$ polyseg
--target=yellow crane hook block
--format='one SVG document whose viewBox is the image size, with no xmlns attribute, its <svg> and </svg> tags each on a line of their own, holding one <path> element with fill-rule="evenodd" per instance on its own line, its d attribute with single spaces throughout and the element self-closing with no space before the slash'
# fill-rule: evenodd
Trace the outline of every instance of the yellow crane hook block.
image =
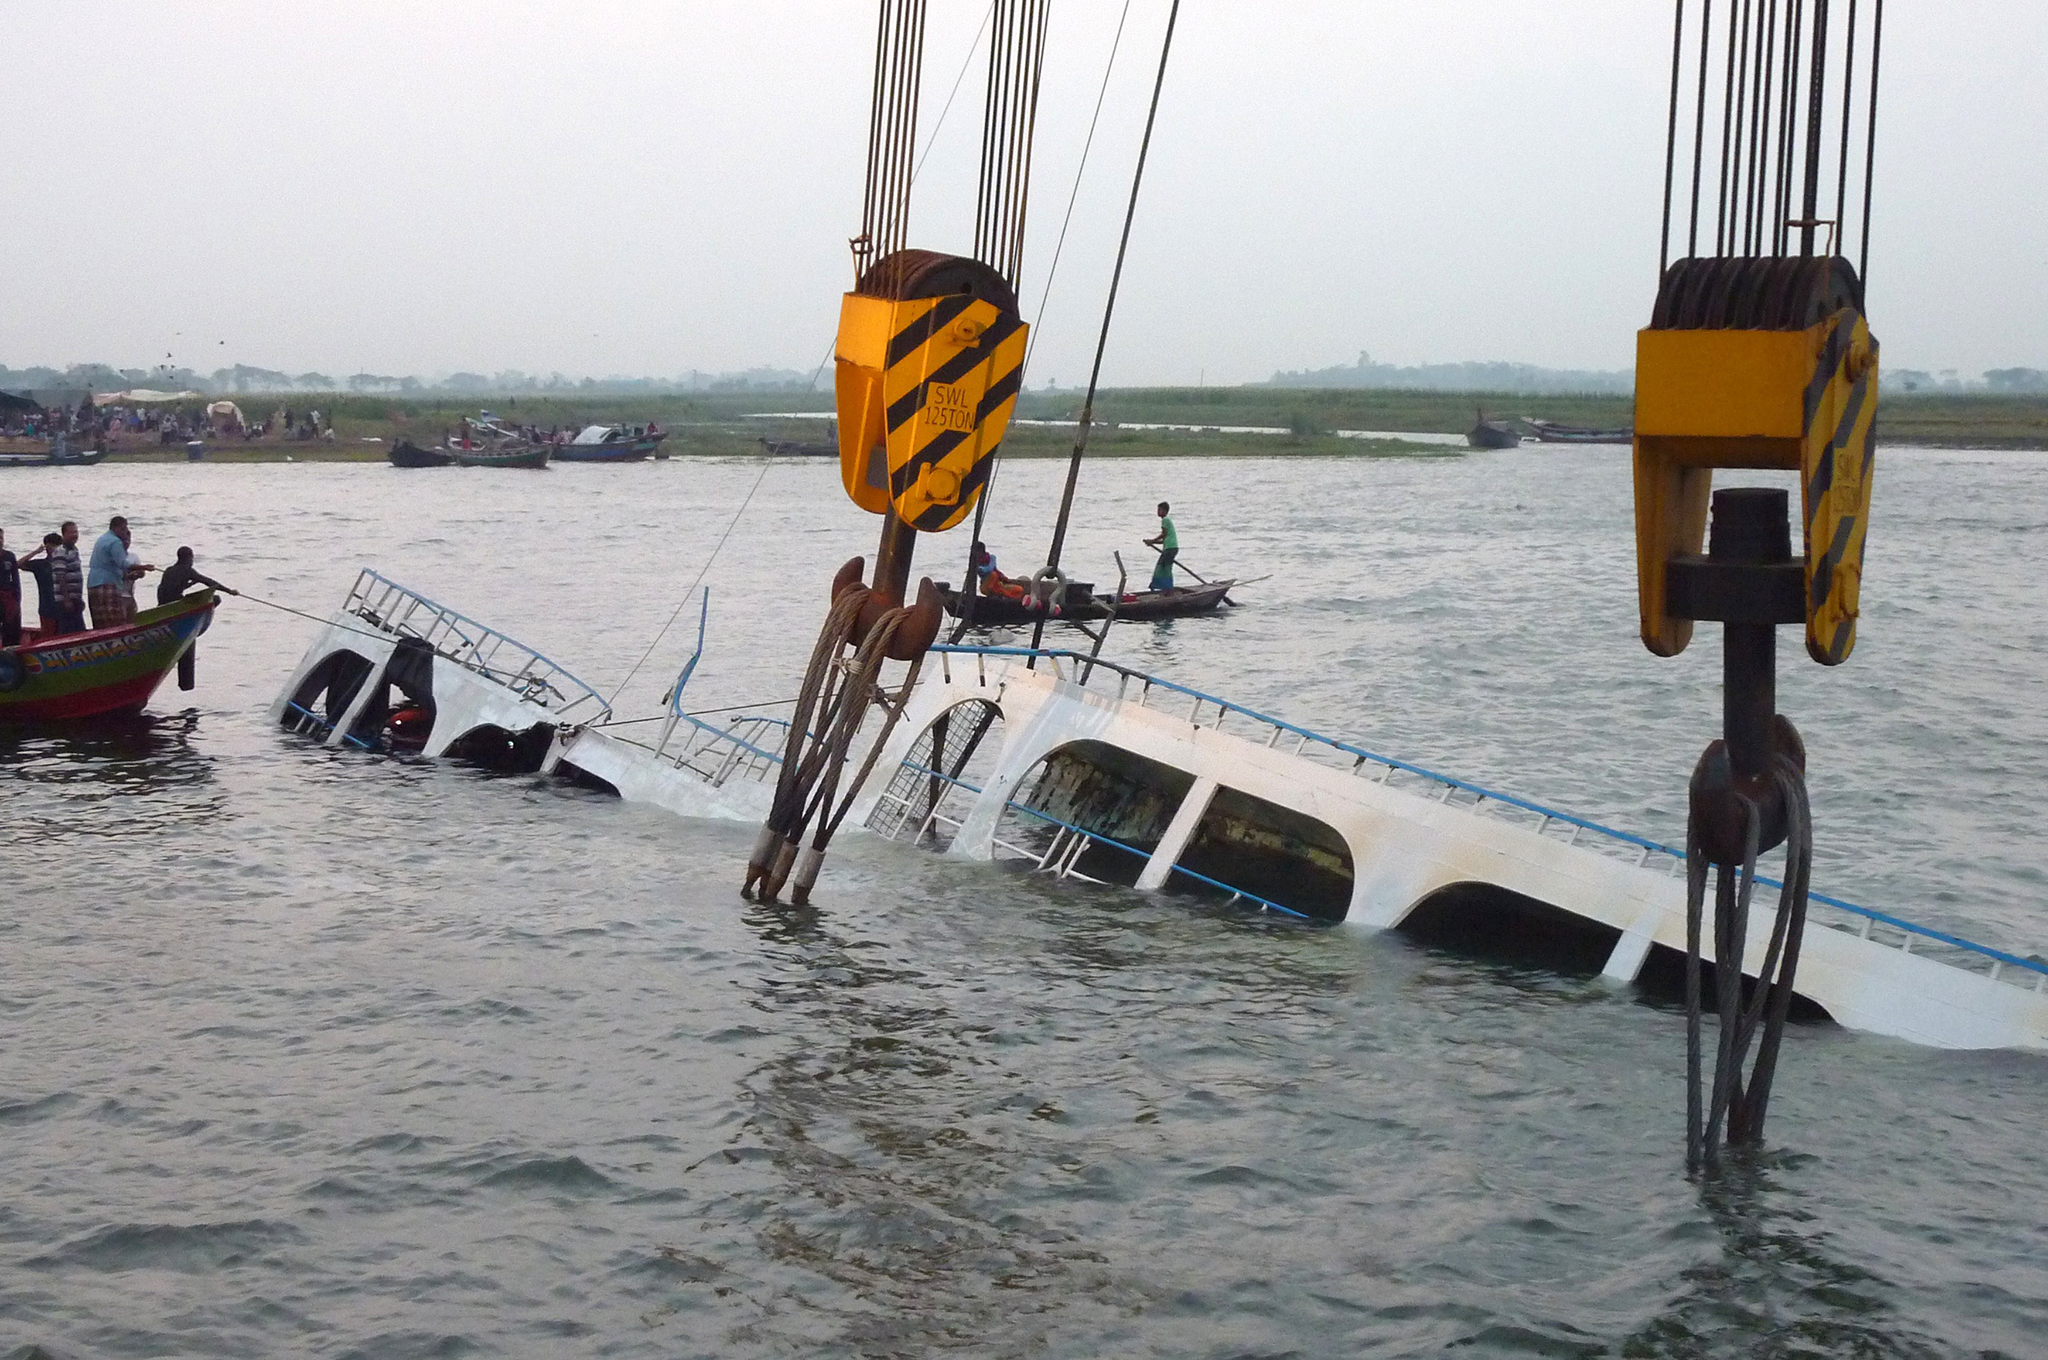
<svg viewBox="0 0 2048 1360">
<path fill-rule="evenodd" d="M 958 524 L 976 503 L 1012 414 L 1020 386 L 1028 331 L 1010 287 L 998 272 L 978 260 L 905 249 L 878 260 L 843 299 L 836 349 L 835 390 L 843 484 L 854 503 L 876 514 L 890 510 L 919 531 L 938 532 Z"/>
<path fill-rule="evenodd" d="M 1676 656 L 1690 641 L 1693 619 L 1672 610 L 1667 580 L 1672 563 L 1701 554 L 1715 468 L 1774 468 L 1800 471 L 1804 527 L 1804 611 L 1809 655 L 1822 664 L 1839 665 L 1853 650 L 1874 459 L 1878 348 L 1860 308 L 1860 283 L 1844 258 L 1730 258 L 1680 259 L 1667 270 L 1651 326 L 1638 333 L 1634 476 L 1642 637 L 1655 655 Z"/>
</svg>

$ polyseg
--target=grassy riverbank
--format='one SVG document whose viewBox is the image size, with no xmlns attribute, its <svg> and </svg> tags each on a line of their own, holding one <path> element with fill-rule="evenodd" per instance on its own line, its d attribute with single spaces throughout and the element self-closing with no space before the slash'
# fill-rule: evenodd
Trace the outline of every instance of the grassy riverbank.
<svg viewBox="0 0 2048 1360">
<path fill-rule="evenodd" d="M 1469 428 L 1479 410 L 1492 418 L 1530 416 L 1584 426 L 1626 426 L 1632 420 L 1632 400 L 1620 397 L 1248 387 L 1110 389 L 1099 394 L 1090 452 L 1101 457 L 1445 455 L 1445 445 L 1399 440 L 1399 433 L 1458 434 Z M 759 454 L 761 437 L 822 440 L 825 427 L 813 416 L 831 411 L 832 393 L 828 389 L 808 392 L 734 392 L 689 396 L 479 398 L 508 421 L 541 426 L 658 422 L 672 433 L 665 450 L 675 456 L 741 457 Z M 252 420 L 288 404 L 296 413 L 315 407 L 334 422 L 335 441 L 208 441 L 208 461 L 379 461 L 397 438 L 432 445 L 478 406 L 361 396 L 312 397 L 300 393 L 288 399 L 237 398 Z M 1888 446 L 2048 449 L 2048 396 L 1907 394 L 1884 396 L 1880 413 L 1881 440 Z M 1072 447 L 1072 425 L 1016 425 L 1008 442 L 1018 457 L 1061 457 Z M 1017 410 L 1023 419 L 1069 423 L 1079 410 L 1078 392 L 1027 392 Z M 117 460 L 180 461 L 185 450 L 130 436 L 116 442 L 112 456 Z M 1366 430 L 1395 436 L 1377 440 L 1337 438 L 1338 430 Z M 1193 431 L 1116 428 L 1130 424 L 1198 426 Z M 1214 427 L 1251 427 L 1278 433 L 1229 433 Z"/>
</svg>

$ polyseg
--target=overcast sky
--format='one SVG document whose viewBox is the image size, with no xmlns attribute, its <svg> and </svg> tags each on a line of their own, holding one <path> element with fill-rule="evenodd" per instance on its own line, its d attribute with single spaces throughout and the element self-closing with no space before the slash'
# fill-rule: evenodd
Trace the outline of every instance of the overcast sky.
<svg viewBox="0 0 2048 1360">
<path fill-rule="evenodd" d="M 875 14 L 871 0 L 710 3 L 95 3 L 0 0 L 6 47 L 6 208 L 0 216 L 0 363 L 253 364 L 299 372 L 673 374 L 765 364 L 808 370 L 828 353 L 859 211 Z M 1671 5 L 1662 0 L 1441 0 L 1427 4 L 1185 0 L 1104 380 L 1115 384 L 1236 382 L 1372 356 L 1397 363 L 1504 358 L 1562 367 L 1625 368 L 1654 294 Z M 2048 5 L 2038 0 L 1890 0 L 1869 309 L 1891 367 L 2048 367 Z M 1084 380 L 1168 0 L 1136 0 L 1033 363 L 1032 384 Z M 1121 3 L 1054 0 L 1023 295 L 1035 313 Z M 913 241 L 940 250 L 968 245 L 981 75 L 978 59 L 938 134 L 913 207 Z M 986 8 L 985 0 L 931 0 L 923 129 L 929 135 Z"/>
</svg>

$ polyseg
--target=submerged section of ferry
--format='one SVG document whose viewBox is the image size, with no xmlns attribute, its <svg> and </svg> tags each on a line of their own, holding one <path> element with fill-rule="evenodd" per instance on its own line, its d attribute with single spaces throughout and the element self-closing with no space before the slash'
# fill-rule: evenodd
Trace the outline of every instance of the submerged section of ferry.
<svg viewBox="0 0 2048 1360">
<path fill-rule="evenodd" d="M 1673 986 L 1685 953 L 1685 852 L 1333 738 L 1157 676 L 1077 652 L 954 644 L 932 648 L 848 823 L 901 844 L 1088 882 L 1206 897 L 1309 922 L 1403 931 L 1429 944 L 1660 989 Z M 789 719 L 770 713 L 691 713 L 686 688 L 703 649 L 709 611 L 661 715 L 621 724 L 595 690 L 534 650 L 368 570 L 298 666 L 270 711 L 278 726 L 329 745 L 451 755 L 571 779 L 683 815 L 760 821 L 771 799 Z M 2048 964 L 1816 893 L 1796 990 L 1808 1016 L 1940 1048 L 2048 1048 Z M 1745 959 L 1763 958 L 1770 922 L 1757 920 Z"/>
</svg>

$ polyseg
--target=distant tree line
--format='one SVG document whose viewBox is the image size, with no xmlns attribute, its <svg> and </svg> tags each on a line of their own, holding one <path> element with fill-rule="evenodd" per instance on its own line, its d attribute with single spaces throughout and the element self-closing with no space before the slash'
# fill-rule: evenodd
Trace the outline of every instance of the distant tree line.
<svg viewBox="0 0 2048 1360">
<path fill-rule="evenodd" d="M 708 392 L 799 391 L 811 388 L 813 374 L 769 367 L 718 373 L 694 371 L 674 378 L 592 377 L 573 379 L 556 372 L 544 376 L 509 370 L 490 375 L 460 372 L 434 379 L 363 372 L 340 377 L 318 372 L 293 373 L 241 364 L 203 374 L 189 368 L 164 365 L 150 369 L 122 368 L 91 362 L 60 368 L 39 366 L 17 369 L 0 365 L 0 391 L 42 391 L 193 390 L 211 394 L 285 393 L 348 393 L 415 396 L 549 395 L 560 396 L 656 395 Z"/>
<path fill-rule="evenodd" d="M 1981 380 L 1964 379 L 1956 370 L 1946 370 L 1937 374 L 1919 370 L 1881 371 L 1882 385 L 1889 390 L 1904 392 L 1987 392 L 2009 394 L 2048 393 L 2048 370 L 2016 367 L 1984 371 Z"/>
<path fill-rule="evenodd" d="M 1276 373 L 1268 382 L 1273 386 L 1330 389 L 1373 389 L 1544 394 L 1587 393 L 1632 394 L 1635 381 L 1631 370 L 1598 371 L 1557 369 L 1505 362 L 1468 362 L 1404 366 L 1375 362 L 1363 351 L 1355 364 Z M 1988 370 L 1979 377 L 1966 377 L 1958 371 L 1881 370 L 1882 385 L 1890 392 L 2048 394 L 2048 370 L 2016 367 Z"/>
<path fill-rule="evenodd" d="M 0 368 L 0 389 L 13 392 L 150 389 L 197 391 L 210 394 L 293 393 L 346 393 L 430 398 L 436 396 L 654 396 L 698 393 L 795 392 L 813 390 L 817 374 L 770 367 L 715 373 L 696 371 L 670 378 L 617 376 L 573 379 L 558 372 L 542 376 L 510 369 L 489 375 L 462 371 L 433 379 L 362 372 L 339 377 L 318 372 L 293 373 L 241 364 L 204 374 L 186 367 L 122 368 L 90 362 L 64 367 Z M 1569 370 L 1503 362 L 1467 362 L 1405 366 L 1375 362 L 1362 351 L 1356 364 L 1276 373 L 1265 385 L 1301 388 L 1557 394 L 1631 394 L 1633 371 Z M 1989 370 L 1974 379 L 1955 371 L 1885 370 L 1883 386 L 1891 392 L 2048 394 L 2048 370 L 2014 367 Z"/>
<path fill-rule="evenodd" d="M 1505 362 L 1462 362 L 1406 366 L 1376 362 L 1364 351 L 1355 364 L 1308 370 L 1278 372 L 1268 381 L 1275 386 L 1334 389 L 1361 388 L 1419 391 L 1502 392 L 1540 394 L 1569 393 L 1632 393 L 1634 384 L 1632 371 L 1568 370 Z"/>
</svg>

